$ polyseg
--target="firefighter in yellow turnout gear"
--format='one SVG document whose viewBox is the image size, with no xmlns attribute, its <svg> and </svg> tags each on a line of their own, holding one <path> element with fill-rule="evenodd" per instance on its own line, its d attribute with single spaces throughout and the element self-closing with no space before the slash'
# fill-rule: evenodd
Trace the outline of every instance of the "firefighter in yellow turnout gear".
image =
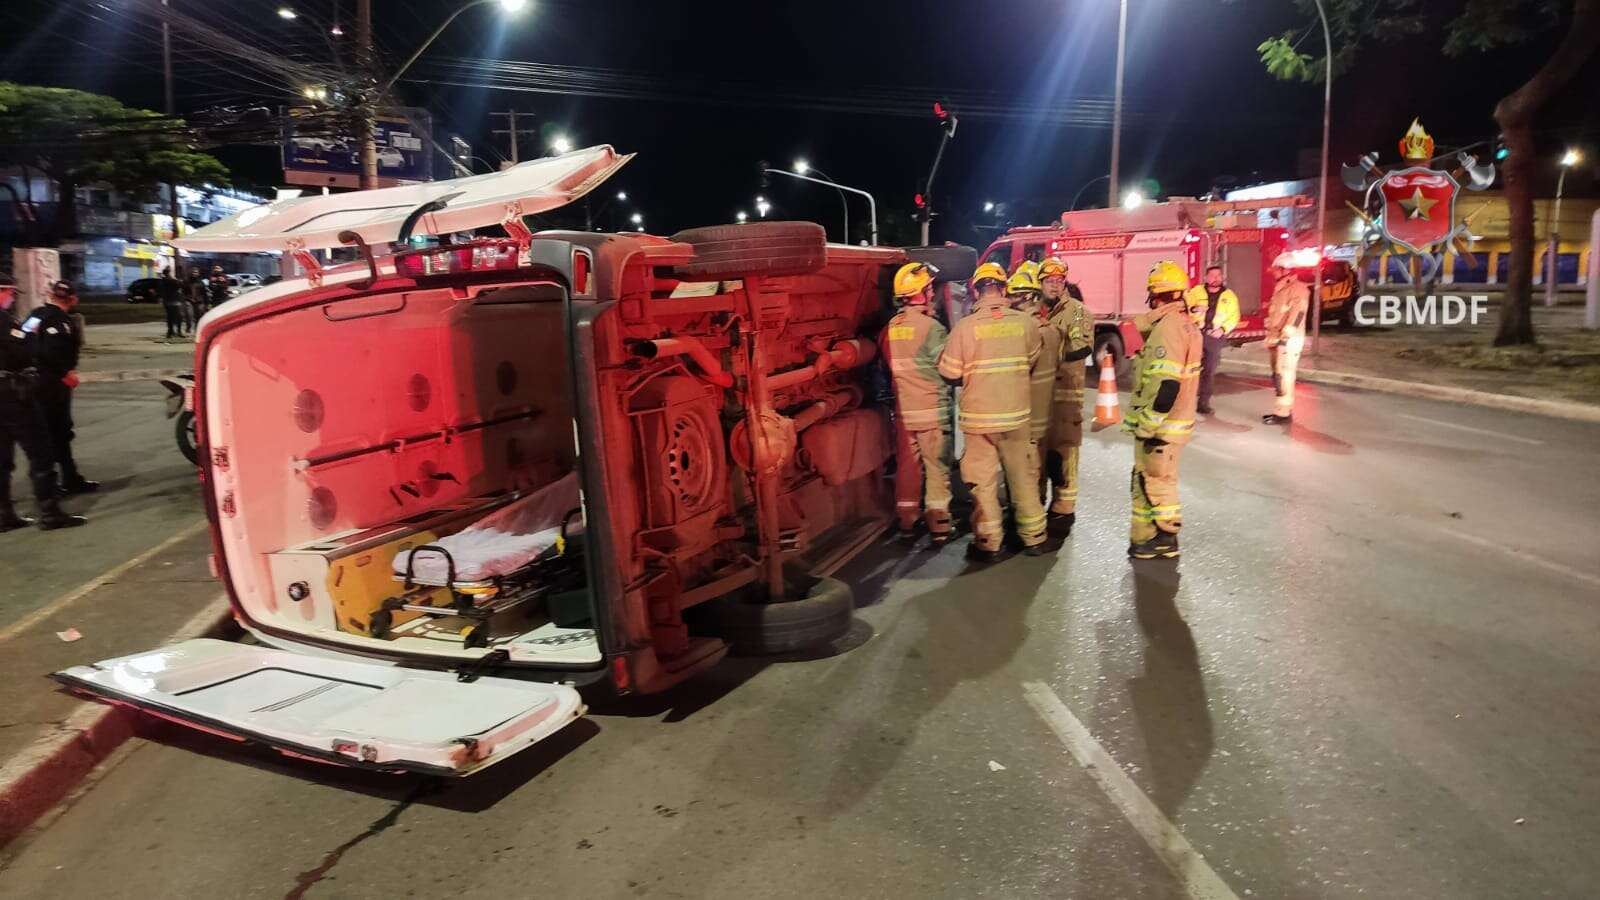
<svg viewBox="0 0 1600 900">
<path fill-rule="evenodd" d="M 1043 461 L 1041 444 L 1048 430 L 1052 379 L 1054 375 L 1054 361 L 1058 358 L 1060 347 L 1057 333 L 1046 326 L 1045 312 L 1040 299 L 1039 264 L 1025 260 L 1010 277 L 1006 285 L 1007 298 L 1012 307 L 1033 319 L 1040 330 L 1041 344 L 1040 360 L 1030 373 L 1030 416 L 1029 437 L 1035 449 L 1037 467 L 1042 467 Z"/>
<path fill-rule="evenodd" d="M 1041 339 L 1036 318 L 1009 307 L 1005 295 L 1006 273 L 997 264 L 985 263 L 974 272 L 973 285 L 978 295 L 971 313 L 955 325 L 937 368 L 943 379 L 963 387 L 960 397 L 960 424 L 966 443 L 960 466 L 962 478 L 972 491 L 975 502 L 972 523 L 974 538 L 968 553 L 975 561 L 992 562 L 999 557 L 1004 531 L 1004 514 L 999 501 L 999 481 L 1003 470 L 1011 499 L 1016 527 L 1028 555 L 1041 555 L 1046 530 L 1045 514 L 1038 490 L 1038 472 L 1031 438 L 1030 377 L 1041 356 Z"/>
<path fill-rule="evenodd" d="M 1165 260 L 1152 266 L 1147 281 L 1148 301 L 1153 310 L 1133 320 L 1146 342 L 1134 359 L 1135 383 L 1124 428 L 1135 437 L 1135 457 L 1131 481 L 1132 513 L 1129 556 L 1136 559 L 1171 558 L 1179 556 L 1178 535 L 1182 522 L 1178 490 L 1178 459 L 1194 428 L 1203 345 L 1201 334 L 1182 302 L 1190 283 L 1187 274 L 1177 264 Z"/>
<path fill-rule="evenodd" d="M 944 424 L 950 419 L 949 389 L 938 373 L 938 361 L 948 339 L 948 332 L 935 316 L 931 306 L 937 269 L 925 263 L 909 263 L 899 268 L 894 280 L 894 293 L 901 310 L 892 318 L 880 336 L 881 355 L 889 367 L 895 393 L 898 425 L 896 492 L 897 514 L 900 529 L 908 534 L 914 529 L 920 513 L 934 542 L 943 543 L 951 536 L 951 485 L 945 454 Z"/>
<path fill-rule="evenodd" d="M 1045 477 L 1051 486 L 1048 521 L 1050 531 L 1060 537 L 1068 536 L 1074 523 L 1078 485 L 1078 464 L 1082 438 L 1083 407 L 1086 378 L 1085 360 L 1092 352 L 1094 336 L 1094 318 L 1068 281 L 1068 266 L 1058 258 L 1050 257 L 1042 262 L 1040 268 L 1042 303 L 1046 318 L 1045 332 L 1054 334 L 1059 347 L 1049 398 L 1048 428 L 1042 445 Z"/>
<path fill-rule="evenodd" d="M 1308 309 L 1310 304 L 1310 286 L 1302 282 L 1294 270 L 1294 259 L 1289 253 L 1282 253 L 1274 260 L 1271 270 L 1275 282 L 1265 323 L 1267 332 L 1265 342 L 1270 354 L 1275 394 L 1273 411 L 1261 417 L 1266 424 L 1286 424 L 1291 421 L 1298 360 L 1303 348 Z"/>
</svg>

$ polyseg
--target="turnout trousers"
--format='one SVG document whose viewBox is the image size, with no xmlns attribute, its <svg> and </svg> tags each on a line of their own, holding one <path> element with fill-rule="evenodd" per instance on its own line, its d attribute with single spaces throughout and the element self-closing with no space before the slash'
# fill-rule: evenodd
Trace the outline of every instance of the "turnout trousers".
<svg viewBox="0 0 1600 900">
<path fill-rule="evenodd" d="M 961 476 L 973 495 L 975 503 L 972 519 L 974 542 L 981 550 L 999 551 L 1003 540 L 1005 516 L 999 497 L 999 486 L 1003 475 L 1011 499 L 1017 531 L 1024 544 L 1034 546 L 1045 541 L 1045 513 L 1038 489 L 1037 451 L 1029 433 L 1029 428 L 1025 425 L 1012 431 L 984 433 L 965 433 L 964 438 L 965 449 L 960 464 Z"/>
<path fill-rule="evenodd" d="M 1130 543 L 1141 543 L 1154 537 L 1158 531 L 1176 534 L 1182 527 L 1181 505 L 1178 492 L 1178 469 L 1182 445 L 1139 439 L 1135 444 L 1135 456 L 1131 481 L 1132 510 L 1130 536 Z"/>
</svg>

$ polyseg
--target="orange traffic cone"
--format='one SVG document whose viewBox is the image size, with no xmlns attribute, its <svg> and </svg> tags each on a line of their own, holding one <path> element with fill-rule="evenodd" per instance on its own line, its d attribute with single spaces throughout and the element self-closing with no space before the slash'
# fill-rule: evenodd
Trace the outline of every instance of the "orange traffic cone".
<svg viewBox="0 0 1600 900">
<path fill-rule="evenodd" d="M 1103 355 L 1094 418 L 1091 431 L 1097 432 L 1105 428 L 1119 424 L 1122 420 L 1119 406 L 1118 389 L 1112 356 L 1108 353 Z"/>
</svg>

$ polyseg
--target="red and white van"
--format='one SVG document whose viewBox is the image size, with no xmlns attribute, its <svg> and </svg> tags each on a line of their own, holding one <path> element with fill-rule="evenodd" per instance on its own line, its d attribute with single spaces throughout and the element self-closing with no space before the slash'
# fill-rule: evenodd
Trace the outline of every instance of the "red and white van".
<svg viewBox="0 0 1600 900">
<path fill-rule="evenodd" d="M 200 467 L 219 573 L 238 621 L 257 643 L 193 641 L 57 672 L 71 689 L 295 756 L 380 770 L 463 775 L 497 762 L 566 726 L 585 711 L 578 687 L 599 683 L 621 693 L 659 691 L 715 664 L 731 647 L 778 653 L 838 639 L 852 623 L 851 589 L 828 576 L 881 534 L 894 509 L 884 470 L 894 448 L 887 414 L 870 379 L 876 333 L 891 308 L 887 287 L 903 250 L 827 245 L 817 224 L 769 222 L 696 229 L 665 238 L 635 233 L 529 232 L 524 218 L 579 199 L 628 162 L 609 147 L 594 147 L 466 179 L 274 202 L 197 231 L 179 243 L 192 251 L 284 251 L 307 270 L 208 314 L 197 335 L 195 405 Z M 497 225 L 509 236 L 410 249 L 415 236 L 450 237 Z M 317 250 L 358 247 L 360 261 L 322 268 Z"/>
<path fill-rule="evenodd" d="M 1237 344 L 1264 337 L 1264 301 L 1271 293 L 1270 261 L 1290 245 L 1289 231 L 1275 225 L 1274 214 L 1286 207 L 1309 206 L 1311 198 L 1297 197 L 1257 201 L 1207 202 L 1183 197 L 1130 209 L 1115 208 L 1065 212 L 1057 225 L 1016 227 L 997 238 L 982 254 L 980 262 L 996 262 L 1010 271 L 1023 261 L 1058 256 L 1069 265 L 1069 280 L 1081 289 L 1084 301 L 1097 320 L 1095 358 L 1108 351 L 1118 360 L 1137 350 L 1140 340 L 1131 327 L 1118 327 L 1131 317 L 1147 310 L 1146 275 L 1153 264 L 1166 259 L 1185 267 L 1193 283 L 1199 283 L 1207 266 L 1222 265 L 1227 285 L 1240 297 L 1241 323 L 1230 337 Z"/>
</svg>

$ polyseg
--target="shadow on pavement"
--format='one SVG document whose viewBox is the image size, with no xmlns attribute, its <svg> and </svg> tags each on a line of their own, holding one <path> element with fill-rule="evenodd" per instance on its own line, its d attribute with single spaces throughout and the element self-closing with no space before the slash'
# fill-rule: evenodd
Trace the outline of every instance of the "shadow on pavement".
<svg viewBox="0 0 1600 900">
<path fill-rule="evenodd" d="M 1134 561 L 1133 565 L 1135 615 L 1144 640 L 1140 655 L 1141 670 L 1128 683 L 1129 699 L 1148 754 L 1152 801 L 1171 817 L 1183 803 L 1209 761 L 1214 748 L 1213 731 L 1205 685 L 1193 636 L 1174 602 L 1181 579 L 1176 560 Z"/>
</svg>

